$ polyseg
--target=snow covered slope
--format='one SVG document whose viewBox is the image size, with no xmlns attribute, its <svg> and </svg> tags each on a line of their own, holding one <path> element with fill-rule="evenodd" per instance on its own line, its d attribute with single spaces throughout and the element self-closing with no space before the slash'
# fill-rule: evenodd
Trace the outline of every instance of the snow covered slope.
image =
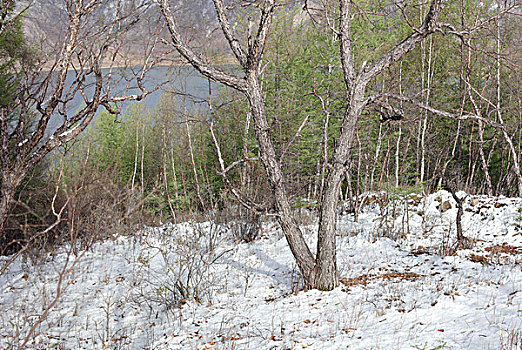
<svg viewBox="0 0 522 350">
<path fill-rule="evenodd" d="M 78 257 L 70 254 L 65 246 L 45 263 L 36 265 L 19 258 L 0 279 L 0 348 L 16 348 L 27 339 L 27 347 L 41 349 L 409 349 L 522 349 L 522 258 L 521 199 L 477 197 L 465 197 L 463 224 L 464 234 L 473 241 L 468 249 L 454 250 L 456 207 L 449 194 L 442 191 L 424 198 L 415 195 L 395 197 L 382 194 L 368 196 L 356 223 L 351 215 L 342 215 L 339 223 L 338 264 L 343 284 L 332 292 L 300 291 L 298 272 L 282 234 L 273 222 L 264 225 L 261 239 L 249 244 L 234 243 L 229 229 L 209 223 L 193 224 L 188 223 L 146 230 L 139 235 L 121 236 L 98 244 Z M 309 242 L 314 247 L 316 225 L 302 227 Z"/>
</svg>

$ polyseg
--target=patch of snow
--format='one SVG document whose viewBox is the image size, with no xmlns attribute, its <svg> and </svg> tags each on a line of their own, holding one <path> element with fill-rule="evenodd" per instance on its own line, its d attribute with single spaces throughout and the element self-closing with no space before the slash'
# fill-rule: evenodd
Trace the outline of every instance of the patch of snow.
<svg viewBox="0 0 522 350">
<path fill-rule="evenodd" d="M 120 236 L 97 244 L 84 254 L 63 281 L 62 296 L 30 338 L 30 348 L 103 349 L 432 349 L 520 349 L 522 342 L 522 255 L 515 250 L 522 247 L 522 229 L 518 226 L 522 201 L 518 198 L 492 198 L 485 196 L 467 196 L 464 203 L 463 229 L 465 235 L 475 241 L 472 247 L 448 256 L 440 254 L 445 241 L 451 246 L 455 235 L 456 205 L 449 193 L 441 191 L 426 197 L 408 196 L 391 201 L 382 199 L 382 195 L 372 196 L 355 223 L 352 215 L 342 215 L 339 220 L 338 249 L 338 267 L 344 284 L 330 292 L 298 291 L 301 282 L 294 260 L 280 231 L 274 223 L 264 223 L 263 238 L 248 244 L 236 244 L 226 227 L 208 223 L 185 223 L 147 230 L 136 235 Z M 18 258 L 0 278 L 0 348 L 17 348 L 32 326 L 56 296 L 59 273 L 69 258 L 69 266 L 76 257 L 66 254 L 69 247 L 65 246 L 45 263 L 34 264 Z M 316 225 L 302 227 L 308 242 L 314 248 Z M 440 208 L 442 201 L 449 201 L 453 207 L 443 213 Z M 188 288 L 196 300 L 182 296 L 183 288 Z"/>
<path fill-rule="evenodd" d="M 18 143 L 18 147 L 22 147 L 24 144 L 28 142 L 28 139 L 27 138 L 22 141 L 23 142 Z"/>
</svg>

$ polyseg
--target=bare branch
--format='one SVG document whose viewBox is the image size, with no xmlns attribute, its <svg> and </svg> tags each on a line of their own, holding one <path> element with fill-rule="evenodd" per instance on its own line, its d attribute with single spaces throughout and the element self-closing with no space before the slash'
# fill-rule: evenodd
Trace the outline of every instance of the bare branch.
<svg viewBox="0 0 522 350">
<path fill-rule="evenodd" d="M 238 40 L 232 30 L 224 8 L 223 0 L 213 0 L 217 15 L 223 32 L 228 42 L 231 49 L 239 62 L 245 70 L 247 66 L 247 57 Z"/>
<path fill-rule="evenodd" d="M 212 66 L 206 62 L 200 57 L 189 47 L 184 43 L 179 31 L 171 9 L 168 0 L 157 0 L 158 3 L 166 21 L 174 48 L 192 65 L 203 75 L 240 91 L 244 92 L 246 89 L 246 84 L 244 80 L 238 77 L 220 70 Z"/>
<path fill-rule="evenodd" d="M 223 169 L 219 172 L 217 173 L 220 175 L 226 174 L 229 172 L 238 165 L 247 162 L 259 161 L 261 159 L 258 157 L 245 157 L 232 163 L 227 167 L 223 170 Z"/>
<path fill-rule="evenodd" d="M 112 67 L 115 63 L 115 57 L 123 46 L 130 28 L 137 23 L 138 17 L 133 17 L 137 10 L 143 7 L 139 4 L 135 7 L 116 8 L 114 14 L 101 21 L 98 16 L 105 2 L 100 0 L 68 1 L 62 9 L 67 16 L 67 28 L 57 43 L 56 60 L 37 65 L 31 70 L 27 69 L 19 87 L 19 93 L 10 105 L 0 110 L 0 164 L 1 168 L 0 191 L 0 238 L 3 234 L 15 191 L 29 171 L 51 151 L 66 144 L 85 130 L 96 114 L 100 106 L 105 106 L 112 112 L 119 112 L 123 101 L 139 100 L 157 90 L 159 86 L 147 90 L 142 83 L 146 73 L 150 71 L 154 61 L 151 57 L 159 39 L 155 38 L 145 56 L 142 69 L 134 73 L 133 79 L 127 80 L 127 89 L 119 96 L 113 96 Z M 79 99 L 84 101 L 84 106 L 74 113 L 70 112 L 72 100 Z M 141 93 L 129 96 L 130 82 L 136 80 Z M 60 117 L 64 119 L 56 129 L 50 130 L 49 125 L 51 120 L 59 121 Z M 102 70 L 105 60 L 112 54 L 108 70 Z M 124 6 L 121 1 L 116 1 L 116 6 Z"/>
<path fill-rule="evenodd" d="M 409 52 L 428 35 L 435 32 L 438 28 L 437 21 L 442 9 L 443 0 L 433 0 L 429 10 L 421 26 L 400 43 L 396 45 L 379 59 L 361 68 L 359 75 L 361 82 L 367 83 L 378 74 L 386 69 L 406 55 Z"/>
<path fill-rule="evenodd" d="M 229 167 L 225 168 L 225 164 L 223 159 L 220 145 L 215 134 L 213 125 L 213 121 L 210 121 L 209 127 L 211 134 L 216 150 L 221 170 L 218 174 L 222 176 L 223 180 L 231 192 L 239 203 L 248 209 L 256 213 L 262 213 L 266 212 L 266 208 L 260 205 L 245 197 L 233 186 L 228 177 L 227 174 L 232 168 L 246 161 L 255 160 L 257 159 L 253 158 L 248 158 L 242 159 L 231 164 Z"/>
<path fill-rule="evenodd" d="M 291 146 L 300 135 L 310 116 L 308 114 L 303 120 L 301 124 L 296 132 L 292 138 L 282 151 L 281 153 L 280 160 L 278 160 L 282 163 L 285 156 Z"/>
<path fill-rule="evenodd" d="M 255 39 L 249 48 L 248 61 L 247 65 L 249 70 L 257 69 L 262 57 L 266 43 L 267 37 L 270 29 L 275 8 L 276 9 L 275 0 L 269 0 L 265 2 L 265 6 L 261 10 L 261 17 L 259 21 L 258 27 Z"/>
<path fill-rule="evenodd" d="M 383 97 L 387 97 L 395 99 L 401 101 L 409 103 L 425 110 L 436 115 L 456 120 L 474 120 L 481 121 L 489 125 L 504 131 L 505 126 L 501 124 L 488 119 L 470 112 L 455 114 L 447 111 L 443 111 L 430 106 L 411 98 L 394 94 L 389 93 L 385 93 L 379 96 Z M 376 99 L 375 103 L 379 103 Z"/>
<path fill-rule="evenodd" d="M 340 31 L 339 33 L 340 37 L 341 59 L 341 63 L 343 68 L 345 83 L 349 90 L 350 90 L 354 83 L 356 75 L 355 72 L 353 52 L 352 48 L 351 25 L 352 18 L 351 13 L 351 8 L 352 4 L 350 0 L 340 0 Z"/>
</svg>

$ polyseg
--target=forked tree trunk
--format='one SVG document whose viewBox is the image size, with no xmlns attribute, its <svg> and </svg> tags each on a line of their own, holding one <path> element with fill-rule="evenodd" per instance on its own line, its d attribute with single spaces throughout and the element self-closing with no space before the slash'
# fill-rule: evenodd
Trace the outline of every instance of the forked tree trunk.
<svg viewBox="0 0 522 350">
<path fill-rule="evenodd" d="M 268 123 L 265 104 L 260 85 L 256 76 L 252 74 L 248 77 L 247 90 L 246 94 L 252 110 L 256 138 L 260 149 L 259 152 L 274 196 L 275 210 L 278 214 L 277 219 L 284 233 L 290 249 L 303 276 L 307 285 L 313 286 L 314 257 L 305 241 L 299 226 L 293 216 L 284 181 L 284 177 L 280 163 L 277 158 L 274 146 L 269 132 L 270 128 Z"/>
<path fill-rule="evenodd" d="M 373 78 L 409 52 L 428 35 L 436 30 L 436 19 L 441 10 L 442 0 L 433 0 L 424 22 L 412 34 L 370 65 L 361 67 L 360 73 L 355 71 L 350 29 L 352 17 L 351 0 L 339 0 L 341 15 L 340 39 L 341 43 L 341 58 L 347 90 L 346 98 L 348 107 L 345 112 L 341 128 L 331 162 L 331 168 L 326 176 L 324 188 L 321 199 L 317 251 L 315 260 L 291 211 L 290 203 L 280 160 L 277 156 L 270 133 L 265 104 L 259 80 L 259 74 L 263 53 L 275 8 L 281 4 L 275 0 L 268 0 L 258 3 L 261 9 L 256 32 L 253 31 L 254 23 L 250 21 L 247 42 L 248 47 L 244 49 L 237 38 L 227 17 L 226 10 L 223 0 L 213 0 L 222 31 L 229 44 L 231 50 L 245 73 L 242 77 L 230 74 L 210 65 L 192 50 L 181 37 L 168 0 L 157 0 L 163 14 L 167 22 L 174 48 L 193 66 L 204 76 L 224 84 L 242 93 L 246 96 L 252 110 L 255 132 L 260 154 L 274 198 L 276 215 L 291 251 L 308 286 L 323 290 L 330 290 L 337 286 L 338 282 L 336 262 L 336 234 L 337 205 L 342 181 L 348 166 L 352 142 L 359 117 L 367 102 L 364 97 L 366 87 Z"/>
<path fill-rule="evenodd" d="M 355 66 L 355 60 L 352 45 L 353 40 L 351 32 L 352 10 L 352 2 L 348 0 L 340 0 L 340 54 L 344 77 L 347 89 L 346 97 L 347 105 L 332 158 L 330 171 L 326 178 L 324 191 L 321 200 L 315 272 L 314 287 L 321 290 L 330 290 L 337 286 L 338 281 L 336 258 L 337 205 L 344 173 L 349 165 L 351 148 L 360 115 L 368 102 L 365 98 L 366 87 L 373 78 L 399 60 L 414 48 L 436 29 L 436 22 L 442 8 L 442 0 L 433 1 L 421 27 L 378 59 L 368 65 L 363 64 L 358 72 Z"/>
</svg>

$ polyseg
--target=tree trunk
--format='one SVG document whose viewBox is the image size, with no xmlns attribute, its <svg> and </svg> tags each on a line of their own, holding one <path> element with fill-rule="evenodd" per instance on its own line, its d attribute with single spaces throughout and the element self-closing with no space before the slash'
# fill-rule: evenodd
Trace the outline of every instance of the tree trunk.
<svg viewBox="0 0 522 350">
<path fill-rule="evenodd" d="M 24 177 L 26 176 L 27 170 L 22 169 L 18 169 L 14 171 L 2 169 L 3 174 L 2 175 L 0 193 L 0 241 L 4 235 L 5 226 L 6 226 L 12 206 L 14 197 L 17 189 L 21 182 Z"/>
<path fill-rule="evenodd" d="M 399 122 L 399 127 L 398 134 L 396 142 L 395 163 L 395 187 L 399 187 L 400 183 L 400 179 L 399 175 L 400 171 L 400 145 L 402 134 L 402 127 L 400 123 Z M 402 97 L 403 92 L 402 85 L 402 62 L 401 60 L 399 67 L 399 93 Z M 402 101 L 400 102 L 401 106 L 401 112 L 403 109 L 403 103 Z M 407 155 L 407 152 L 403 154 Z"/>
<path fill-rule="evenodd" d="M 247 81 L 247 95 L 252 111 L 256 137 L 260 148 L 260 154 L 275 201 L 275 210 L 277 214 L 277 219 L 282 229 L 291 251 L 304 278 L 306 283 L 309 287 L 313 286 L 314 257 L 304 239 L 301 231 L 291 212 L 290 204 L 284 182 L 284 178 L 280 163 L 277 158 L 274 146 L 269 132 L 270 128 L 268 123 L 265 105 L 260 86 L 256 76 L 252 74 Z"/>
<path fill-rule="evenodd" d="M 422 122 L 421 143 L 421 152 L 420 175 L 420 183 L 424 184 L 426 176 L 426 137 L 428 118 L 428 111 L 425 109 L 424 118 Z M 432 69 L 432 38 L 430 37 L 428 53 L 428 61 L 426 77 L 426 86 L 425 105 L 429 107 L 431 92 L 431 84 L 433 72 Z M 423 52 L 423 80 L 424 81 L 424 49 Z M 423 90 L 424 88 L 424 83 L 423 84 Z"/>
<path fill-rule="evenodd" d="M 336 240 L 337 218 L 337 205 L 343 177 L 348 166 L 351 148 L 353 141 L 358 120 L 364 107 L 363 96 L 364 98 L 364 86 L 357 86 L 356 90 L 349 98 L 349 107 L 346 109 L 340 133 L 332 158 L 332 167 L 326 178 L 324 190 L 321 197 L 317 250 L 314 285 L 316 289 L 325 290 L 330 290 L 334 288 L 338 285 L 338 279 L 336 261 Z"/>
<path fill-rule="evenodd" d="M 449 191 L 456 203 L 458 209 L 456 218 L 457 246 L 464 247 L 468 240 L 463 234 L 462 227 L 463 205 L 463 198 L 458 197 L 455 192 L 453 188 L 446 179 L 444 174 L 442 172 L 441 176 L 442 180 L 447 191 Z"/>
<path fill-rule="evenodd" d="M 12 186 L 7 185 L 2 187 L 1 191 L 0 204 L 0 240 L 3 236 L 4 230 L 6 225 L 10 209 L 11 209 L 11 203 L 14 195 L 14 191 L 8 187 Z"/>
<path fill-rule="evenodd" d="M 382 123 L 379 123 L 379 129 L 377 142 L 374 161 L 370 177 L 370 191 L 374 191 L 374 182 L 375 172 L 377 168 L 379 161 L 381 145 L 382 145 Z"/>
</svg>

